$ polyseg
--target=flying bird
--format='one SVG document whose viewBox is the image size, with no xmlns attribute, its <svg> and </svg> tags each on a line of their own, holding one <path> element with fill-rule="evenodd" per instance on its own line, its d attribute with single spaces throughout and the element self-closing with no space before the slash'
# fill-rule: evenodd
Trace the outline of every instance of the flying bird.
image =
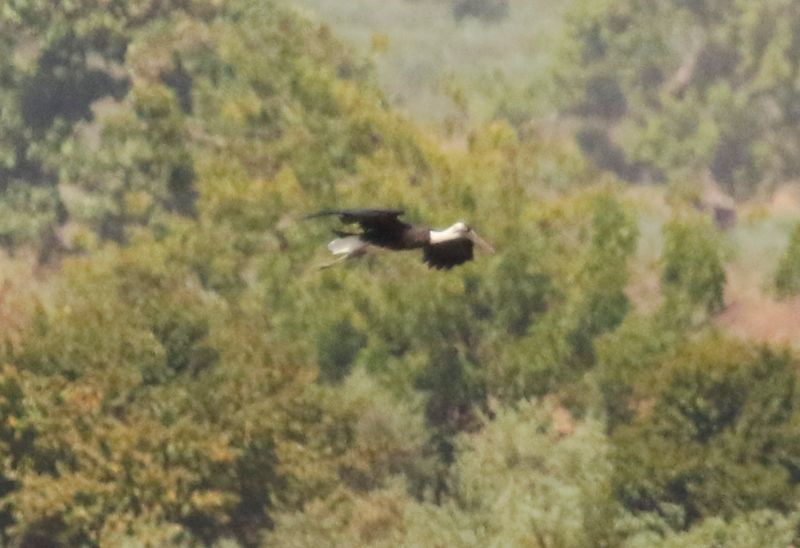
<svg viewBox="0 0 800 548">
<path fill-rule="evenodd" d="M 495 249 L 487 242 L 478 236 L 476 232 L 463 222 L 458 222 L 443 230 L 435 230 L 410 224 L 399 219 L 405 211 L 393 209 L 342 209 L 338 210 L 323 210 L 307 216 L 306 219 L 328 216 L 337 216 L 344 225 L 359 225 L 360 232 L 333 230 L 337 237 L 328 244 L 328 248 L 338 259 L 323 266 L 328 267 L 348 259 L 364 255 L 371 246 L 397 251 L 403 250 L 422 249 L 424 262 L 431 268 L 446 270 L 473 259 L 473 248 L 475 244 L 491 254 Z"/>
</svg>

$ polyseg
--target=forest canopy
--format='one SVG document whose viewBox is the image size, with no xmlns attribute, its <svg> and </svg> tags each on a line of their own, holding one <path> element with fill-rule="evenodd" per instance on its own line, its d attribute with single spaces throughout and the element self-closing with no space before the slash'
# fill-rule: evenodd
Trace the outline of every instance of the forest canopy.
<svg viewBox="0 0 800 548">
<path fill-rule="evenodd" d="M 332 29 L 281 1 L 233 0 L 81 0 L 54 9 L 47 1 L 13 0 L 0 9 L 0 353 L 0 540 L 12 546 L 752 546 L 786 546 L 800 541 L 800 390 L 795 349 L 736 336 L 716 322 L 727 306 L 732 239 L 679 191 L 659 204 L 644 203 L 629 179 L 644 178 L 701 185 L 704 169 L 735 194 L 792 175 L 797 10 L 787 2 L 575 2 L 569 13 L 553 81 L 569 83 L 553 110 L 571 131 L 551 132 L 542 120 L 495 117 L 454 141 L 401 113 L 382 92 L 373 59 L 343 44 Z M 499 249 L 447 273 L 428 271 L 414 254 L 384 253 L 341 268 L 318 270 L 330 226 L 300 219 L 314 210 L 340 206 L 403 206 L 409 220 L 443 226 L 465 218 Z M 798 230 L 768 278 L 777 294 L 789 299 L 800 287 Z M 457 24 L 501 25 L 515 3 L 490 1 L 498 13 Z M 453 2 L 453 10 L 480 10 L 482 2 Z M 689 36 L 672 36 L 663 21 L 673 22 Z M 681 85 L 669 84 L 688 62 Z"/>
<path fill-rule="evenodd" d="M 626 179 L 668 181 L 705 173 L 735 195 L 750 195 L 763 186 L 798 177 L 800 170 L 797 160 L 800 137 L 797 121 L 800 103 L 797 62 L 800 57 L 800 5 L 786 0 L 760 0 L 756 2 L 735 2 L 724 0 L 617 1 L 576 0 L 568 19 L 566 36 L 557 68 L 563 94 L 563 111 L 581 120 L 579 137 L 584 149 L 600 163 Z"/>
</svg>

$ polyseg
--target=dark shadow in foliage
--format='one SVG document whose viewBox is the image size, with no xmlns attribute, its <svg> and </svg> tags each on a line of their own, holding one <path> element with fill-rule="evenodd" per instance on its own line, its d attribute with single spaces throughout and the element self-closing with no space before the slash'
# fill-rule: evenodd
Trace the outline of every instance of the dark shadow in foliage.
<svg viewBox="0 0 800 548">
<path fill-rule="evenodd" d="M 275 470 L 279 462 L 274 451 L 274 445 L 269 435 L 254 437 L 245 447 L 242 455 L 237 462 L 237 474 L 240 484 L 239 490 L 240 500 L 236 508 L 232 513 L 232 521 L 231 525 L 241 543 L 246 546 L 253 546 L 257 545 L 265 528 L 272 528 L 274 524 L 267 511 L 272 502 L 272 488 L 278 484 L 279 480 Z M 256 477 L 260 481 L 253 481 Z"/>
<path fill-rule="evenodd" d="M 615 330 L 602 337 L 596 344 L 598 366 L 595 379 L 603 397 L 608 430 L 612 433 L 617 426 L 628 423 L 635 418 L 637 411 L 637 403 L 634 388 L 641 378 L 659 367 L 661 363 L 672 358 L 680 345 L 685 342 L 688 324 L 681 314 L 668 307 L 664 307 L 650 316 L 631 315 Z"/>
<path fill-rule="evenodd" d="M 714 154 L 710 167 L 711 172 L 715 180 L 722 184 L 725 189 L 732 194 L 736 193 L 737 175 L 747 173 L 748 169 L 752 170 L 754 160 L 751 153 L 751 141 L 749 136 L 738 134 L 726 134 L 721 137 Z M 754 173 L 748 173 L 750 179 L 756 180 L 758 176 Z"/>
<path fill-rule="evenodd" d="M 697 60 L 697 64 L 692 74 L 694 78 L 694 84 L 703 89 L 711 85 L 720 80 L 729 79 L 733 78 L 736 73 L 737 66 L 741 61 L 738 52 L 734 49 L 721 44 L 709 43 L 699 54 Z"/>
<path fill-rule="evenodd" d="M 430 423 L 444 429 L 447 432 L 453 433 L 464 430 L 474 421 L 472 408 L 475 401 L 485 401 L 485 387 L 472 373 L 474 365 L 465 360 L 455 347 L 449 345 L 432 349 L 428 366 L 416 381 L 417 388 L 430 392 L 426 413 Z"/>
<path fill-rule="evenodd" d="M 143 375 L 145 384 L 160 384 L 180 374 L 187 374 L 196 375 L 216 364 L 219 359 L 218 351 L 205 342 L 209 331 L 208 321 L 204 319 L 187 319 L 175 317 L 171 317 L 157 324 L 154 329 L 154 334 L 164 348 L 165 354 L 164 368 L 154 371 L 145 371 Z"/>
<path fill-rule="evenodd" d="M 652 64 L 647 64 L 638 72 L 639 82 L 645 89 L 652 90 L 656 90 L 664 84 L 665 76 L 662 67 Z"/>
<path fill-rule="evenodd" d="M 367 340 L 366 336 L 354 327 L 350 318 L 343 318 L 335 322 L 322 332 L 317 342 L 317 350 L 320 380 L 327 382 L 339 382 L 347 376 L 358 353 L 366 344 Z"/>
<path fill-rule="evenodd" d="M 435 455 L 437 460 L 448 467 L 456 459 L 454 435 L 476 426 L 475 402 L 486 400 L 486 391 L 485 384 L 474 378 L 471 370 L 474 366 L 465 361 L 456 348 L 450 345 L 433 349 L 427 366 L 416 380 L 416 388 L 429 393 L 426 408 L 427 422 L 433 427 L 431 436 L 428 442 L 428 450 Z M 435 500 L 440 501 L 449 489 L 446 467 L 435 475 L 432 485 Z"/>
<path fill-rule="evenodd" d="M 581 53 L 581 59 L 583 63 L 588 64 L 603 59 L 607 53 L 608 47 L 603 36 L 603 30 L 600 24 L 596 23 L 580 35 L 580 40 L 582 44 Z"/>
<path fill-rule="evenodd" d="M 567 339 L 572 350 L 571 364 L 582 370 L 595 364 L 595 341 L 598 336 L 617 327 L 627 315 L 631 304 L 624 290 L 628 280 L 627 270 L 629 258 L 635 249 L 638 233 L 633 220 L 619 201 L 608 194 L 597 196 L 593 205 L 592 232 L 592 243 L 583 268 L 584 283 L 586 287 L 582 301 L 577 312 L 574 326 L 568 334 Z"/>
<path fill-rule="evenodd" d="M 8 190 L 11 183 L 21 181 L 32 186 L 55 187 L 58 178 L 51 172 L 45 169 L 41 162 L 31 157 L 27 144 L 23 140 L 20 135 L 15 135 L 15 151 L 13 164 L 10 168 L 0 167 L 0 192 L 4 192 Z M 13 236 L 8 237 L 13 241 Z"/>
<path fill-rule="evenodd" d="M 61 548 L 62 544 L 55 540 L 63 529 L 63 524 L 55 519 L 47 521 L 43 521 L 39 523 L 18 540 L 18 546 L 21 548 Z M 87 538 L 82 541 L 87 545 L 92 545 Z"/>
<path fill-rule="evenodd" d="M 596 116 L 604 119 L 611 120 L 618 119 L 625 115 L 627 111 L 627 100 L 617 81 L 610 77 L 600 76 L 591 78 L 587 83 L 586 87 L 584 101 L 578 109 L 579 113 L 585 116 Z"/>
<path fill-rule="evenodd" d="M 471 17 L 488 22 L 498 22 L 508 17 L 509 11 L 508 0 L 454 0 L 452 7 L 452 13 L 454 18 L 459 22 L 467 17 Z"/>
<path fill-rule="evenodd" d="M 587 308 L 581 315 L 575 328 L 569 333 L 568 338 L 570 345 L 574 350 L 573 361 L 585 368 L 595 363 L 595 353 L 594 342 L 598 335 L 610 330 L 620 324 L 627 314 L 630 308 L 630 302 L 626 295 L 621 292 L 610 295 L 593 295 L 587 304 Z"/>
<path fill-rule="evenodd" d="M 187 151 L 180 159 L 176 165 L 172 167 L 167 184 L 169 195 L 168 203 L 166 204 L 169 209 L 185 216 L 196 216 L 196 204 L 198 193 L 194 185 L 196 175 L 192 159 L 190 154 Z"/>
<path fill-rule="evenodd" d="M 170 71 L 161 74 L 161 80 L 174 91 L 182 111 L 186 114 L 191 114 L 193 110 L 192 88 L 193 80 L 192 76 L 186 71 L 180 58 L 176 56 L 174 61 L 175 67 Z"/>
<path fill-rule="evenodd" d="M 130 83 L 126 80 L 117 80 L 101 69 L 88 68 L 86 45 L 82 43 L 72 34 L 68 34 L 41 54 L 37 72 L 22 84 L 21 101 L 21 110 L 25 123 L 40 134 L 50 127 L 57 118 L 62 118 L 70 122 L 92 119 L 91 104 L 99 98 L 110 95 L 118 99 L 126 94 Z"/>
<path fill-rule="evenodd" d="M 55 226 L 51 225 L 44 229 L 40 238 L 40 246 L 37 255 L 37 264 L 44 265 L 52 263 L 60 256 L 67 251 L 67 247 L 57 233 Z M 66 220 L 66 212 L 62 202 L 59 199 L 56 206 L 57 212 L 57 224 L 63 224 Z"/>
<path fill-rule="evenodd" d="M 524 336 L 535 319 L 547 311 L 549 303 L 555 299 L 555 289 L 549 274 L 539 271 L 532 253 L 509 250 L 497 266 L 496 283 L 493 285 L 481 284 L 481 278 L 474 276 L 465 276 L 465 293 L 471 297 L 469 300 L 472 317 L 478 320 L 493 321 L 503 326 L 508 334 L 517 337 Z"/>
<path fill-rule="evenodd" d="M 579 130 L 577 134 L 577 140 L 581 149 L 593 162 L 598 168 L 612 172 L 627 180 L 634 180 L 639 174 L 639 170 L 627 162 L 623 150 L 610 139 L 606 130 L 592 127 L 586 127 Z"/>
</svg>

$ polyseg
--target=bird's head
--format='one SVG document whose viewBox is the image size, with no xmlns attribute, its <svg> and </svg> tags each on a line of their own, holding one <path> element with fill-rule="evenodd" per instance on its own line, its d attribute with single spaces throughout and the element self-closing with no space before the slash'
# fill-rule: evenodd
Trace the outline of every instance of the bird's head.
<svg viewBox="0 0 800 548">
<path fill-rule="evenodd" d="M 487 253 L 494 253 L 495 250 L 493 246 L 479 236 L 474 229 L 462 221 L 458 221 L 446 230 L 453 238 L 459 238 L 464 237 L 471 240 Z"/>
<path fill-rule="evenodd" d="M 470 228 L 467 224 L 462 221 L 458 221 L 451 226 L 448 231 L 454 234 L 461 236 L 465 236 L 470 232 Z"/>
</svg>

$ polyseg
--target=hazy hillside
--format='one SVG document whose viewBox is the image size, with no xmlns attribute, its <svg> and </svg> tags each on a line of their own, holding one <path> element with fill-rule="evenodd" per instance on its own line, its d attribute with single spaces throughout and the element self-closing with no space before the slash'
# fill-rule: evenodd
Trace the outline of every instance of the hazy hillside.
<svg viewBox="0 0 800 548">
<path fill-rule="evenodd" d="M 562 30 L 562 15 L 571 2 L 549 2 L 538 0 L 512 0 L 500 3 L 507 5 L 507 11 L 497 20 L 486 20 L 467 14 L 459 17 L 457 3 L 450 0 L 419 1 L 405 0 L 339 2 L 335 0 L 298 0 L 297 5 L 302 6 L 309 16 L 326 24 L 361 55 L 368 55 L 375 64 L 379 83 L 392 103 L 424 124 L 444 122 L 451 130 L 463 130 L 498 115 L 521 119 L 531 115 L 549 112 L 551 95 L 555 92 L 549 72 L 555 53 L 553 46 Z"/>
<path fill-rule="evenodd" d="M 257 0 L 85 1 L 77 3 L 12 2 L 0 11 L 0 544 L 12 546 L 285 546 L 784 547 L 800 544 L 800 199 L 794 194 L 800 15 L 793 2 L 660 2 L 575 0 L 560 14 L 541 2 L 486 0 L 293 3 Z M 408 220 L 441 228 L 463 219 L 497 248 L 451 270 L 429 270 L 418 251 L 376 253 L 323 270 L 336 218 L 303 219 L 318 209 L 353 206 L 403 207 Z"/>
</svg>

